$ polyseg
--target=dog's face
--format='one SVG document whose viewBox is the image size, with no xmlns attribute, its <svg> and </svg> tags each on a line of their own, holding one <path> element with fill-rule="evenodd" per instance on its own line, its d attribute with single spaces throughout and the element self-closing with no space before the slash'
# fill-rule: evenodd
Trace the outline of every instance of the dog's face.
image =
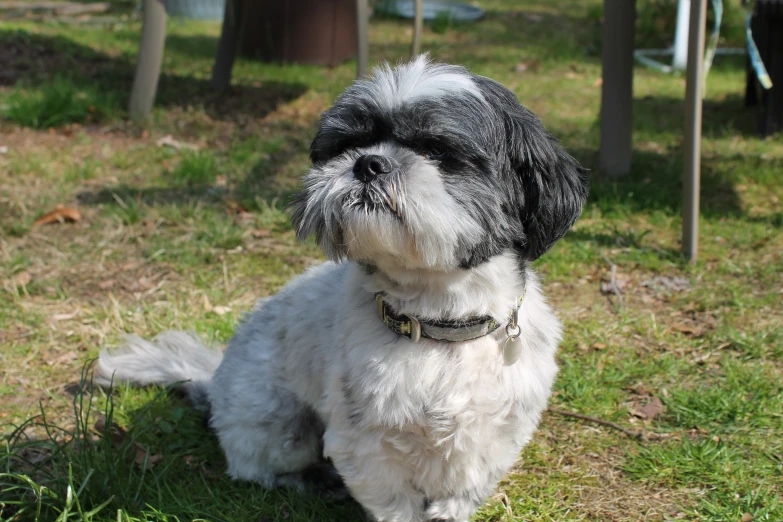
<svg viewBox="0 0 783 522">
<path fill-rule="evenodd" d="M 526 260 L 535 260 L 563 236 L 580 214 L 587 192 L 587 172 L 559 146 L 535 115 L 520 105 L 512 93 L 490 79 L 469 74 L 463 67 L 430 63 L 423 57 L 403 66 L 379 68 L 370 79 L 357 80 L 322 117 L 321 125 L 311 147 L 312 170 L 304 177 L 304 187 L 293 203 L 293 221 L 300 239 L 313 234 L 327 255 L 335 261 L 346 258 L 371 265 L 390 264 L 409 269 L 451 270 L 476 266 L 510 248 Z"/>
</svg>

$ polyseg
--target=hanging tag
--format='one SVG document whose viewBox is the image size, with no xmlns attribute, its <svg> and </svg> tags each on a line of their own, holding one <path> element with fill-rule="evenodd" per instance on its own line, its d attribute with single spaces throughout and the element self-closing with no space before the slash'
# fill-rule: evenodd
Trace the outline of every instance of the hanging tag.
<svg viewBox="0 0 783 522">
<path fill-rule="evenodd" d="M 522 350 L 522 342 L 521 338 L 518 334 L 517 336 L 509 336 L 506 340 L 503 346 L 503 359 L 506 366 L 511 366 L 520 358 Z"/>
<path fill-rule="evenodd" d="M 522 349 L 521 328 L 519 325 L 519 308 L 518 306 L 512 311 L 510 323 L 505 328 L 507 336 L 502 349 L 504 362 L 506 366 L 511 366 L 520 358 Z"/>
</svg>

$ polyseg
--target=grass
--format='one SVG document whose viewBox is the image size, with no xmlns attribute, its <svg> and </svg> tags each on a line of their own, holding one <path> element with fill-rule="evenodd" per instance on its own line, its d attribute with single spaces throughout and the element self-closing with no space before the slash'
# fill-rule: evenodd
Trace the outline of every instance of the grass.
<svg viewBox="0 0 783 522">
<path fill-rule="evenodd" d="M 3 117 L 10 122 L 23 126 L 42 129 L 76 123 L 82 124 L 107 118 L 117 113 L 116 102 L 112 96 L 102 94 L 98 89 L 90 87 L 79 88 L 70 78 L 58 75 L 49 83 L 34 87 L 22 83 L 8 94 L 1 112 Z"/>
<path fill-rule="evenodd" d="M 213 95 L 207 85 L 219 24 L 177 21 L 170 24 L 158 100 L 150 123 L 127 122 L 122 109 L 132 78 L 140 25 L 129 4 L 116 4 L 114 24 L 79 25 L 7 20 L 0 25 L 0 144 L 9 150 L 0 156 L 0 392 L 0 520 L 248 520 L 333 521 L 360 520 L 359 507 L 228 481 L 222 456 L 201 415 L 166 390 L 117 388 L 109 395 L 89 387 L 89 373 L 80 371 L 104 345 L 115 345 L 126 331 L 149 337 L 165 329 L 189 329 L 216 343 L 224 343 L 257 298 L 273 293 L 322 256 L 311 243 L 297 244 L 284 207 L 308 166 L 307 150 L 319 115 L 353 78 L 352 62 L 331 69 L 237 61 L 230 95 Z M 699 521 L 783 520 L 783 323 L 782 146 L 779 135 L 763 141 L 755 136 L 755 111 L 742 106 L 744 63 L 740 58 L 719 57 L 709 75 L 705 106 L 699 261 L 689 264 L 680 253 L 683 78 L 635 69 L 633 173 L 622 179 L 606 179 L 597 172 L 601 1 L 481 0 L 487 16 L 479 23 L 425 26 L 423 47 L 439 60 L 459 62 L 510 87 L 593 174 L 589 203 L 576 227 L 537 264 L 550 299 L 566 324 L 553 405 L 648 433 L 645 443 L 629 439 L 617 431 L 549 413 L 513 471 L 476 516 L 475 521 L 695 520 Z M 371 22 L 371 58 L 397 60 L 409 53 L 410 29 L 408 21 L 380 18 Z M 647 2 L 639 5 L 638 47 L 663 47 L 672 34 L 673 2 Z M 59 204 L 79 209 L 83 218 L 77 223 L 33 227 L 33 221 Z M 722 46 L 742 46 L 739 8 L 727 3 Z M 623 290 L 623 305 L 600 291 L 612 262 Z M 652 419 L 640 418 L 639 409 L 658 398 L 665 409 Z M 118 426 L 112 438 L 94 427 L 99 416 Z M 157 146 L 165 135 L 198 150 Z M 536 62 L 520 73 L 516 64 Z"/>
</svg>

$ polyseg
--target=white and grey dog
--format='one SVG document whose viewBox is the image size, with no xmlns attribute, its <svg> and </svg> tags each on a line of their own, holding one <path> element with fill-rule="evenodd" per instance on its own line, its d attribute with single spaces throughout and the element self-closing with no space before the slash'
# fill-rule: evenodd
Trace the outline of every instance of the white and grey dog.
<svg viewBox="0 0 783 522">
<path fill-rule="evenodd" d="M 169 331 L 150 343 L 132 336 L 120 350 L 100 353 L 96 381 L 164 385 L 189 379 L 188 392 L 208 398 L 211 427 L 217 432 L 232 478 L 255 481 L 266 487 L 297 484 L 303 472 L 328 457 L 352 495 L 377 520 L 386 522 L 467 521 L 513 464 L 536 429 L 556 374 L 555 352 L 561 337 L 561 325 L 546 302 L 530 264 L 561 238 L 579 216 L 587 191 L 587 173 L 560 146 L 536 118 L 502 85 L 453 65 L 433 64 L 423 56 L 405 65 L 379 67 L 370 78 L 356 81 L 323 116 L 311 149 L 312 166 L 293 205 L 293 222 L 301 239 L 313 235 L 331 261 L 305 272 L 254 311 L 238 329 L 224 353 L 208 348 L 190 335 Z"/>
</svg>

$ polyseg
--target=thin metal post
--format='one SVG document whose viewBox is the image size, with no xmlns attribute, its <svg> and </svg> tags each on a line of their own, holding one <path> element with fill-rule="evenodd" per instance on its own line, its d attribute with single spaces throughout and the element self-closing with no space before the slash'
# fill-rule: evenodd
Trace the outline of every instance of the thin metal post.
<svg viewBox="0 0 783 522">
<path fill-rule="evenodd" d="M 421 43 L 421 36 L 423 25 L 423 0 L 415 0 L 415 7 L 414 26 L 411 56 L 413 59 L 420 53 Z"/>
<path fill-rule="evenodd" d="M 610 176 L 620 176 L 628 174 L 631 168 L 632 144 L 633 61 L 636 9 L 635 0 L 604 0 L 604 16 L 602 50 L 602 90 L 600 116 L 600 142 L 599 165 L 601 171 Z"/>
<path fill-rule="evenodd" d="M 706 16 L 706 0 L 691 0 L 685 107 L 683 186 L 683 250 L 688 259 L 695 260 L 698 252 L 698 236 L 700 189 L 700 172 L 702 116 L 703 70 Z"/>
<path fill-rule="evenodd" d="M 142 119 L 149 116 L 155 99 L 160 73 L 164 49 L 167 15 L 163 0 L 143 0 L 143 20 L 142 31 L 135 75 L 129 105 L 129 116 L 134 119 Z"/>
<path fill-rule="evenodd" d="M 369 47 L 368 27 L 369 15 L 368 0 L 356 0 L 357 32 L 357 78 L 361 78 L 366 74 L 368 61 Z"/>
</svg>

